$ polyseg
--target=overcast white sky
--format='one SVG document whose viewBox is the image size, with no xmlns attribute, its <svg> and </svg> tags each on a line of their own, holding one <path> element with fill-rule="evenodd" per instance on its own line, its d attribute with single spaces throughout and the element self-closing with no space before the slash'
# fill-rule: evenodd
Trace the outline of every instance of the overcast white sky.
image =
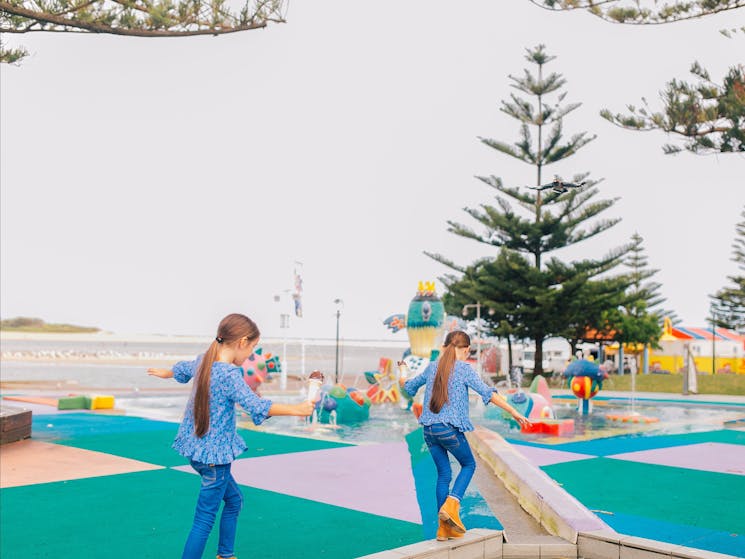
<svg viewBox="0 0 745 559">
<path fill-rule="evenodd" d="M 672 77 L 688 80 L 690 63 L 698 59 L 718 82 L 729 66 L 742 61 L 743 38 L 725 39 L 718 29 L 744 25 L 743 9 L 698 21 L 651 27 L 615 26 L 583 13 L 549 13 L 524 0 L 449 2 L 402 1 L 348 2 L 340 1 L 292 2 L 286 24 L 230 36 L 177 39 L 142 39 L 92 35 L 36 34 L 9 38 L 34 53 L 19 67 L 1 66 L 1 316 L 39 316 L 48 321 L 94 325 L 119 333 L 211 334 L 224 313 L 238 311 L 254 317 L 266 335 L 280 335 L 278 314 L 290 310 L 275 303 L 272 296 L 292 286 L 293 261 L 303 262 L 305 319 L 293 321 L 289 336 L 334 337 L 334 298 L 343 298 L 342 337 L 389 338 L 380 321 L 394 312 L 404 312 L 420 280 L 433 280 L 447 271 L 422 251 L 439 252 L 463 264 L 489 253 L 488 248 L 447 232 L 447 218 L 472 224 L 461 208 L 493 201 L 493 192 L 473 176 L 495 174 L 511 185 L 534 184 L 534 169 L 481 145 L 476 136 L 517 141 L 519 125 L 498 109 L 511 90 L 507 75 L 523 73 L 525 48 L 543 43 L 557 59 L 546 68 L 565 75 L 569 101 L 584 104 L 564 121 L 566 136 L 585 130 L 599 137 L 573 157 L 546 169 L 546 177 L 589 171 L 600 183 L 602 198 L 620 198 L 602 217 L 623 217 L 622 222 L 597 238 L 555 255 L 566 258 L 599 256 L 639 233 L 668 303 L 688 325 L 704 324 L 709 294 L 726 285 L 726 275 L 736 273 L 731 247 L 745 201 L 744 156 L 665 156 L 660 146 L 671 139 L 659 132 L 637 133 L 619 129 L 597 116 L 602 107 L 617 111 L 645 96 L 657 107 L 657 94 Z"/>
</svg>

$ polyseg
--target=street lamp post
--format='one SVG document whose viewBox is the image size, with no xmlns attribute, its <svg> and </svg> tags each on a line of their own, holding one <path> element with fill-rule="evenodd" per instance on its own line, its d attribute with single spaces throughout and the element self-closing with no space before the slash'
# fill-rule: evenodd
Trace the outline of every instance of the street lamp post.
<svg viewBox="0 0 745 559">
<path fill-rule="evenodd" d="M 712 375 L 716 375 L 716 315 L 713 306 L 710 309 L 711 313 L 712 335 Z"/>
<path fill-rule="evenodd" d="M 290 325 L 290 314 L 281 312 L 281 306 L 280 308 L 280 328 L 283 332 L 283 344 L 282 359 L 280 363 L 280 390 L 285 391 L 287 384 L 287 330 Z M 282 299 L 281 294 L 273 296 L 276 303 L 280 303 Z M 289 290 L 284 290 L 283 293 L 289 292 Z"/>
<path fill-rule="evenodd" d="M 333 301 L 337 305 L 336 316 L 336 342 L 335 365 L 335 384 L 338 384 L 339 380 L 339 331 L 340 323 L 341 305 L 343 305 L 343 301 L 338 298 Z"/>
<path fill-rule="evenodd" d="M 481 306 L 480 302 L 473 304 L 467 304 L 463 306 L 462 312 L 464 316 L 468 316 L 469 309 L 474 308 L 476 309 L 476 320 L 477 350 L 477 371 L 480 377 L 482 372 L 481 355 L 481 338 L 480 334 L 481 328 Z"/>
</svg>

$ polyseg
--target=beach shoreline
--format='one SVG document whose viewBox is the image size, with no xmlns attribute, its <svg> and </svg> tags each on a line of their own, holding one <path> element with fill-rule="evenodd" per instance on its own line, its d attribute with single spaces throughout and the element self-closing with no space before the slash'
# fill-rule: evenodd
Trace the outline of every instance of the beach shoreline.
<svg viewBox="0 0 745 559">
<path fill-rule="evenodd" d="M 4 342 L 19 341 L 56 342 L 131 343 L 197 344 L 209 345 L 213 339 L 209 336 L 179 335 L 167 334 L 136 334 L 107 332 L 89 333 L 46 333 L 11 331 L 2 330 L 0 334 L 0 345 Z M 399 340 L 383 339 L 369 339 L 339 338 L 339 344 L 348 347 L 374 347 L 405 348 L 409 347 L 408 337 L 402 336 Z M 286 343 L 319 346 L 336 346 L 335 338 L 289 337 L 262 337 L 259 344 L 276 345 Z"/>
</svg>

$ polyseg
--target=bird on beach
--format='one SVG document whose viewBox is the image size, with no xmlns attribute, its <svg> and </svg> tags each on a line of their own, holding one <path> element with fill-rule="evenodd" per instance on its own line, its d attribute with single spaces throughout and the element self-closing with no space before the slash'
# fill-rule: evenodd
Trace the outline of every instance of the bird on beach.
<svg viewBox="0 0 745 559">
<path fill-rule="evenodd" d="M 585 185 L 584 181 L 578 184 L 563 181 L 556 175 L 554 179 L 551 183 L 535 187 L 527 187 L 534 190 L 542 191 L 545 190 L 550 189 L 557 193 L 563 193 L 567 192 L 571 188 L 580 188 Z"/>
</svg>

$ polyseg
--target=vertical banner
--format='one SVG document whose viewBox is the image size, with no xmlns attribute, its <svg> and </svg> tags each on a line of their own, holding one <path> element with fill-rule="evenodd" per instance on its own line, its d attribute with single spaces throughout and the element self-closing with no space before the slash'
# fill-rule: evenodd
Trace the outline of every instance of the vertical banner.
<svg viewBox="0 0 745 559">
<path fill-rule="evenodd" d="M 298 268 L 303 266 L 301 262 L 295 262 L 295 267 L 293 272 L 294 280 L 294 288 L 292 297 L 294 302 L 295 315 L 301 319 L 303 315 L 302 301 L 303 281 L 300 272 Z"/>
<path fill-rule="evenodd" d="M 303 317 L 302 297 L 303 289 L 303 280 L 301 276 L 302 266 L 303 266 L 302 262 L 295 261 L 295 266 L 293 272 L 293 283 L 294 287 L 293 292 L 293 298 L 295 311 L 295 315 L 299 318 Z M 306 371 L 305 356 L 305 344 L 304 329 L 302 329 L 303 332 L 301 340 L 301 374 L 304 379 Z"/>
</svg>

